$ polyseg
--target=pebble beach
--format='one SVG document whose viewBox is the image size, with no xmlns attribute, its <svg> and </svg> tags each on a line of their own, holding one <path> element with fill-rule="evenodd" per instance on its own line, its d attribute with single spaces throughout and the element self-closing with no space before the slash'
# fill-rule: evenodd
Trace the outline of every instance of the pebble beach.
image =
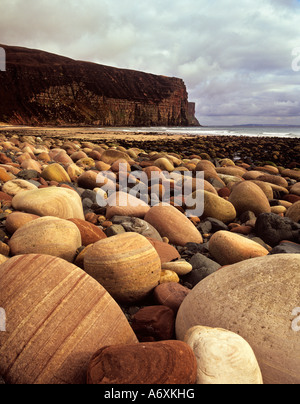
<svg viewBox="0 0 300 404">
<path fill-rule="evenodd" d="M 0 380 L 8 384 L 264 384 L 298 384 L 300 380 L 300 175 L 300 138 L 258 138 L 238 137 L 110 133 L 81 128 L 35 128 L 1 127 L 0 135 L 0 306 L 5 312 L 0 337 Z M 188 203 L 180 194 L 184 173 L 191 175 L 191 197 L 201 193 L 204 203 L 200 216 L 187 215 Z M 145 198 L 139 202 L 130 192 L 136 185 Z M 203 186 L 200 190 L 195 180 L 197 173 L 203 173 Z M 160 174 L 157 180 L 150 182 L 152 173 Z M 168 189 L 170 194 L 166 204 L 164 198 Z M 136 173 L 143 173 L 142 181 Z"/>
</svg>

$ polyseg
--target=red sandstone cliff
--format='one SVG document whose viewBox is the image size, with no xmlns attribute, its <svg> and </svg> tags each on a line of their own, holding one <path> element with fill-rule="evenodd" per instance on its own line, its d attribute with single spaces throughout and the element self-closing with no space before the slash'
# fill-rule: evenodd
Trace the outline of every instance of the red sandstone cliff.
<svg viewBox="0 0 300 404">
<path fill-rule="evenodd" d="M 189 107 L 188 96 L 184 82 L 180 79 L 154 75 L 136 71 L 116 68 L 85 62 L 78 61 L 41 51 L 24 48 L 0 45 L 6 52 L 6 72 L 0 72 L 0 121 L 12 124 L 36 125 L 93 126 L 196 126 L 200 125 L 195 117 L 193 107 Z"/>
</svg>

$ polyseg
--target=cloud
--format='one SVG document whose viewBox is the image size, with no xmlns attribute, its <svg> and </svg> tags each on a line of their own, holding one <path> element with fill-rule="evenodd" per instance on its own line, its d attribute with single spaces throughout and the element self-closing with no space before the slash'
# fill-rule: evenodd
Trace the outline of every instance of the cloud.
<svg viewBox="0 0 300 404">
<path fill-rule="evenodd" d="M 139 2 L 135 0 L 63 0 L 0 0 L 0 42 L 8 44 L 37 48 L 82 60 L 86 60 L 119 67 L 146 71 L 151 73 L 181 77 L 186 83 L 191 100 L 196 101 L 198 119 L 205 125 L 240 124 L 244 122 L 264 123 L 280 119 L 286 123 L 300 123 L 297 97 L 299 93 L 300 73 L 292 71 L 293 49 L 300 46 L 300 3 L 296 0 L 186 0 L 156 0 Z"/>
</svg>

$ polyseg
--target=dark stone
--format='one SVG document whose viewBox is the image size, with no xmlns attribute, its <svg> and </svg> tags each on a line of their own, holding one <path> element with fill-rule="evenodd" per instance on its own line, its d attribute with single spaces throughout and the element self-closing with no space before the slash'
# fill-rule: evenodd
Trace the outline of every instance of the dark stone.
<svg viewBox="0 0 300 404">
<path fill-rule="evenodd" d="M 274 255 L 275 254 L 285 254 L 283 253 L 292 254 L 300 254 L 300 244 L 291 242 L 287 242 L 283 241 L 270 252 L 270 254 Z"/>
<path fill-rule="evenodd" d="M 209 217 L 202 222 L 198 225 L 197 226 L 198 230 L 202 232 L 203 234 L 208 233 L 215 233 L 215 232 L 223 230 L 228 231 L 228 226 L 221 221 L 217 219 Z"/>
<path fill-rule="evenodd" d="M 106 233 L 107 237 L 111 237 L 116 235 L 121 234 L 126 232 L 123 226 L 121 225 L 117 225 L 115 224 L 109 227 L 105 230 L 105 235 Z"/>
<path fill-rule="evenodd" d="M 193 270 L 188 274 L 182 277 L 183 281 L 188 283 L 194 287 L 197 284 L 208 276 L 220 269 L 221 265 L 201 254 L 197 252 L 192 258 L 189 263 L 193 266 Z"/>
<path fill-rule="evenodd" d="M 199 253 L 203 254 L 205 253 L 209 253 L 208 243 L 199 244 L 195 243 L 187 243 L 185 246 L 185 254 L 192 257 L 194 254 Z"/>
<path fill-rule="evenodd" d="M 96 203 L 97 202 L 96 197 L 97 197 L 97 193 L 91 190 L 87 189 L 85 190 L 81 193 L 81 198 L 84 199 L 86 198 L 92 201 L 92 203 Z"/>
<path fill-rule="evenodd" d="M 18 178 L 26 180 L 30 180 L 34 178 L 40 178 L 41 175 L 38 171 L 34 170 L 28 170 L 24 169 L 26 170 L 21 170 L 17 175 Z"/>
<path fill-rule="evenodd" d="M 122 225 L 124 229 L 128 232 L 135 232 L 140 234 L 146 237 L 149 237 L 155 239 L 162 242 L 162 239 L 160 235 L 156 229 L 151 225 L 147 222 L 139 218 L 124 216 L 114 216 L 111 220 L 113 224 L 118 224 Z"/>
<path fill-rule="evenodd" d="M 262 213 L 257 219 L 255 229 L 255 233 L 266 243 L 272 247 L 277 246 L 281 241 L 285 240 L 289 241 L 300 242 L 300 225 L 288 218 L 284 218 L 276 214 L 270 213 Z"/>
<path fill-rule="evenodd" d="M 251 220 L 255 220 L 256 218 L 256 214 L 255 216 L 254 212 L 250 211 L 246 211 L 242 213 L 239 218 L 241 222 L 241 223 L 245 223 Z"/>
</svg>

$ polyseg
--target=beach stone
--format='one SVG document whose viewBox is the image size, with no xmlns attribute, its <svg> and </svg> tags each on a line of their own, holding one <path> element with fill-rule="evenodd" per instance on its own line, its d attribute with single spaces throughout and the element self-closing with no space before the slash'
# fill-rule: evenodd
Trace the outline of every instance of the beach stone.
<svg viewBox="0 0 300 404">
<path fill-rule="evenodd" d="M 0 191 L 0 201 L 3 202 L 11 202 L 13 197 L 2 191 Z"/>
<path fill-rule="evenodd" d="M 273 213 L 267 214 L 262 214 L 258 216 L 255 227 L 255 232 L 264 242 L 272 247 L 274 247 L 279 244 L 283 240 L 300 242 L 300 225 L 296 223 L 287 217 L 284 218 L 278 215 Z"/>
<path fill-rule="evenodd" d="M 98 175 L 97 171 L 91 171 L 91 170 L 85 172 L 78 177 L 77 182 L 79 187 L 92 190 L 98 186 L 97 181 L 97 175 Z"/>
<path fill-rule="evenodd" d="M 146 384 L 153 385 L 158 384 L 162 385 L 167 384 L 194 384 L 196 379 L 197 369 L 197 363 L 194 353 L 188 345 L 180 341 L 171 340 L 173 341 L 165 341 L 142 343 L 134 345 L 119 345 L 102 348 L 93 356 L 88 367 L 87 380 L 87 384 L 110 384 L 112 383 L 121 385 L 128 384 L 137 384 L 141 385 Z"/>
<path fill-rule="evenodd" d="M 151 225 L 147 222 L 139 218 L 124 216 L 115 216 L 110 220 L 115 224 L 122 225 L 124 229 L 128 232 L 135 232 L 140 234 L 146 237 L 148 237 L 162 241 L 162 239 L 160 235 L 156 229 Z"/>
<path fill-rule="evenodd" d="M 133 332 L 120 308 L 102 286 L 76 266 L 58 258 L 51 256 L 30 254 L 11 258 L 0 266 L 0 306 L 5 308 L 8 317 L 6 332 L 0 332 L 0 373 L 8 384 L 86 384 L 86 371 L 89 361 L 96 350 L 107 345 L 124 344 L 135 344 L 137 340 Z"/>
<path fill-rule="evenodd" d="M 84 169 L 83 169 L 79 167 L 74 163 L 67 166 L 66 171 L 72 182 L 77 182 L 77 179 L 84 173 Z"/>
<path fill-rule="evenodd" d="M 230 166 L 226 167 L 218 167 L 216 168 L 216 172 L 219 174 L 228 175 L 236 177 L 241 177 L 241 179 L 246 172 L 246 171 L 244 168 L 235 166 Z"/>
<path fill-rule="evenodd" d="M 264 213 L 269 213 L 271 210 L 269 202 L 266 196 L 262 190 L 255 184 L 249 181 L 244 181 L 243 183 L 237 184 L 233 187 L 232 191 L 229 197 L 229 201 L 233 204 L 236 210 L 238 215 L 242 214 L 244 212 L 249 210 L 253 212 L 257 215 Z"/>
<path fill-rule="evenodd" d="M 290 206 L 293 204 L 299 201 L 300 201 L 300 196 L 291 194 L 284 196 L 284 200 L 285 202 L 289 202 L 291 205 L 287 207 L 291 207 Z"/>
<path fill-rule="evenodd" d="M 14 177 L 14 175 L 10 173 L 7 172 L 4 168 L 0 168 L 0 181 L 4 183 L 5 183 L 13 179 Z"/>
<path fill-rule="evenodd" d="M 282 241 L 282 242 L 271 250 L 270 254 L 300 254 L 300 245 L 299 243 L 295 243 L 288 241 Z"/>
<path fill-rule="evenodd" d="M 25 180 L 19 179 L 15 179 L 5 183 L 2 187 L 2 191 L 9 195 L 14 196 L 20 193 L 22 193 L 26 191 L 37 190 L 37 186 Z"/>
<path fill-rule="evenodd" d="M 23 170 L 33 170 L 39 173 L 41 173 L 42 172 L 41 165 L 38 161 L 31 159 L 27 159 L 22 162 L 20 166 Z"/>
<path fill-rule="evenodd" d="M 10 254 L 10 247 L 5 243 L 1 241 L 0 242 L 0 255 L 5 256 L 7 256 L 7 258 Z"/>
<path fill-rule="evenodd" d="M 158 255 L 155 249 L 147 239 L 139 234 L 135 233 L 124 233 L 97 242 L 87 252 L 84 259 L 84 270 L 105 287 L 108 292 L 119 302 L 124 303 L 130 303 L 138 301 L 146 297 L 159 283 L 161 268 L 161 263 Z"/>
<path fill-rule="evenodd" d="M 67 154 L 65 150 L 61 149 L 53 149 L 49 151 L 49 155 L 52 160 L 58 163 L 60 163 L 66 166 L 73 163 L 73 161 L 69 155 Z"/>
<path fill-rule="evenodd" d="M 292 220 L 297 223 L 299 223 L 300 221 L 300 201 L 299 201 L 295 203 L 287 210 L 286 215 L 286 217 L 290 218 Z"/>
<path fill-rule="evenodd" d="M 296 180 L 298 182 L 300 182 L 300 171 L 296 170 L 286 169 L 282 171 L 281 174 L 283 177 L 287 177 Z"/>
<path fill-rule="evenodd" d="M 147 237 L 148 240 L 153 246 L 157 252 L 161 261 L 161 264 L 180 259 L 181 257 L 176 248 L 173 246 L 165 242 L 155 239 Z"/>
<path fill-rule="evenodd" d="M 299 306 L 300 260 L 299 254 L 280 254 L 251 259 L 229 266 L 222 268 L 198 284 L 186 298 L 179 309 L 176 322 L 176 333 L 178 339 L 183 340 L 187 332 L 191 327 L 199 325 L 210 327 L 218 327 L 237 333 L 249 343 L 255 354 L 262 372 L 264 384 L 298 384 L 300 380 L 300 353 L 299 334 L 292 329 L 292 322 L 296 318 L 292 314 L 293 310 Z"/>
<path fill-rule="evenodd" d="M 168 283 L 164 283 L 159 285 L 155 288 L 153 293 L 153 297 L 157 304 L 166 306 L 173 310 L 176 314 L 183 301 L 190 292 L 191 290 L 178 283 L 174 282 L 170 282 Z"/>
<path fill-rule="evenodd" d="M 150 306 L 140 309 L 132 318 L 131 326 L 137 337 L 140 342 L 150 342 L 174 339 L 175 325 L 175 315 L 172 309 L 166 306 L 160 305 L 162 306 Z"/>
<path fill-rule="evenodd" d="M 113 216 L 127 216 L 140 218 L 144 218 L 146 214 L 151 208 L 144 201 L 124 192 L 118 192 L 113 194 L 107 199 L 107 204 L 106 217 L 109 221 Z"/>
<path fill-rule="evenodd" d="M 211 238 L 209 242 L 209 252 L 220 265 L 229 265 L 234 264 L 238 262 L 252 258 L 268 255 L 269 251 L 267 250 L 259 244 L 249 239 L 237 234 L 230 232 L 225 231 L 221 231 L 214 234 Z"/>
<path fill-rule="evenodd" d="M 9 257 L 2 254 L 0 254 L 0 265 L 9 260 Z M 0 383 L 1 385 L 1 381 Z"/>
<path fill-rule="evenodd" d="M 242 177 L 243 179 L 248 180 L 255 180 L 259 177 L 262 176 L 262 172 L 257 170 L 250 170 L 252 171 L 247 171 Z"/>
<path fill-rule="evenodd" d="M 161 270 L 169 270 L 175 272 L 178 276 L 182 276 L 186 275 L 191 272 L 193 268 L 191 264 L 186 261 L 186 260 L 181 259 L 173 262 L 163 263 L 161 268 L 163 269 Z"/>
<path fill-rule="evenodd" d="M 49 153 L 44 151 L 45 152 L 40 152 L 42 153 L 38 154 L 37 158 L 38 160 L 44 162 L 42 163 L 47 163 L 51 161 L 51 159 L 49 155 Z"/>
<path fill-rule="evenodd" d="M 296 195 L 300 197 L 300 182 L 299 182 L 295 184 L 291 187 L 290 192 L 292 194 Z"/>
<path fill-rule="evenodd" d="M 17 177 L 18 175 L 18 178 L 29 181 L 35 179 L 39 179 L 40 177 L 40 173 L 35 170 L 29 170 L 25 169 L 18 172 Z"/>
<path fill-rule="evenodd" d="M 5 223 L 6 230 L 11 234 L 12 234 L 21 227 L 26 224 L 32 221 L 33 220 L 37 219 L 41 216 L 20 212 L 13 212 L 7 216 Z"/>
<path fill-rule="evenodd" d="M 111 165 L 117 161 L 118 160 L 123 159 L 126 161 L 130 161 L 131 159 L 127 153 L 122 151 L 110 149 L 106 150 L 101 154 L 101 161 L 109 165 Z"/>
<path fill-rule="evenodd" d="M 236 217 L 236 212 L 235 208 L 233 204 L 218 196 L 204 190 L 204 210 L 202 218 L 213 218 L 218 220 L 226 224 L 232 222 Z M 193 194 L 193 198 L 197 198 L 194 192 Z M 196 192 L 201 192 L 200 190 Z"/>
<path fill-rule="evenodd" d="M 91 223 L 87 221 L 79 219 L 68 219 L 68 220 L 76 225 L 80 232 L 82 241 L 82 246 L 87 246 L 91 244 L 93 244 L 100 240 L 107 238 L 107 236 L 103 231 L 103 230 Z"/>
<path fill-rule="evenodd" d="M 175 170 L 174 166 L 171 161 L 167 158 L 158 158 L 154 163 L 154 165 L 163 171 L 166 171 L 171 172 Z"/>
<path fill-rule="evenodd" d="M 78 218 L 83 220 L 84 216 L 82 204 L 80 197 L 77 192 L 66 188 L 48 187 L 49 188 L 36 189 L 29 191 L 20 193 L 15 196 L 12 201 L 12 206 L 17 210 L 41 216 L 55 216 L 63 219 Z"/>
<path fill-rule="evenodd" d="M 149 211 L 145 216 L 145 221 L 149 222 L 156 230 L 160 233 L 161 237 L 167 237 L 170 241 L 170 243 L 175 245 L 184 246 L 189 242 L 202 243 L 203 241 L 201 234 L 193 224 L 189 220 L 187 217 L 174 207 L 170 205 L 161 205 L 152 207 Z"/>
<path fill-rule="evenodd" d="M 76 254 L 76 250 L 82 245 L 80 232 L 75 224 L 65 220 L 53 217 L 42 217 L 29 222 L 18 229 L 13 235 L 9 241 L 10 250 L 12 255 L 33 254 L 44 254 L 58 257 L 70 262 L 74 260 Z"/>
<path fill-rule="evenodd" d="M 171 282 L 179 283 L 180 281 L 179 277 L 178 276 L 174 271 L 168 270 L 162 270 L 160 276 L 159 284 L 160 283 L 161 284 Z"/>
<path fill-rule="evenodd" d="M 258 177 L 257 180 L 273 184 L 286 188 L 289 186 L 289 185 L 286 179 L 280 176 L 276 175 L 265 174 Z"/>
<path fill-rule="evenodd" d="M 110 226 L 105 230 L 107 237 L 111 237 L 115 236 L 119 234 L 126 233 L 126 231 L 122 225 L 118 225 L 112 224 L 114 225 Z"/>
<path fill-rule="evenodd" d="M 283 206 L 277 205 L 279 206 L 271 206 L 271 213 L 279 214 L 283 214 L 284 215 L 287 211 L 287 209 Z"/>
<path fill-rule="evenodd" d="M 197 226 L 198 229 L 204 234 L 210 233 L 214 233 L 220 230 L 228 230 L 228 226 L 220 220 L 214 218 L 208 217 L 206 219 L 200 222 Z"/>
<path fill-rule="evenodd" d="M 51 164 L 44 168 L 41 174 L 42 178 L 43 178 L 47 181 L 57 181 L 58 183 L 63 182 L 71 182 L 71 180 L 68 174 L 64 168 L 59 164 L 57 163 L 53 163 L 55 164 Z"/>
<path fill-rule="evenodd" d="M 187 333 L 184 340 L 192 349 L 197 359 L 197 384 L 206 385 L 262 385 L 263 383 L 261 371 L 254 353 L 247 341 L 235 333 L 224 329 L 198 326 L 190 328 Z"/>
<path fill-rule="evenodd" d="M 272 200 L 274 198 L 274 194 L 273 187 L 272 189 L 273 184 L 270 184 L 266 182 L 255 180 L 254 180 L 250 182 L 253 183 L 259 187 L 263 191 L 266 196 L 268 200 Z"/>
<path fill-rule="evenodd" d="M 192 271 L 187 275 L 183 277 L 183 281 L 189 283 L 193 287 L 205 278 L 220 269 L 221 265 L 200 253 L 196 253 L 190 260 L 190 264 L 192 267 Z"/>
</svg>

